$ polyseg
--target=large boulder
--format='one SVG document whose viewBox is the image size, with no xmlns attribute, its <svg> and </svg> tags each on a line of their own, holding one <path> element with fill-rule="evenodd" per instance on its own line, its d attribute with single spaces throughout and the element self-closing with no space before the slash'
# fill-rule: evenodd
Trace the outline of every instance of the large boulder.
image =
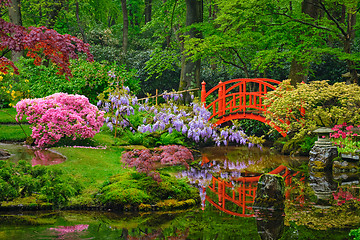
<svg viewBox="0 0 360 240">
<path fill-rule="evenodd" d="M 255 200 L 253 205 L 254 209 L 258 208 L 263 209 L 273 209 L 277 210 L 280 209 L 284 209 L 285 193 L 285 183 L 283 177 L 279 175 L 269 174 L 263 174 L 260 178 L 258 182 L 256 195 Z"/>
<path fill-rule="evenodd" d="M 312 171 L 324 171 L 328 170 L 332 168 L 332 160 L 339 155 L 336 147 L 329 147 L 315 146 L 311 149 L 310 153 L 309 164 L 309 170 Z"/>
</svg>

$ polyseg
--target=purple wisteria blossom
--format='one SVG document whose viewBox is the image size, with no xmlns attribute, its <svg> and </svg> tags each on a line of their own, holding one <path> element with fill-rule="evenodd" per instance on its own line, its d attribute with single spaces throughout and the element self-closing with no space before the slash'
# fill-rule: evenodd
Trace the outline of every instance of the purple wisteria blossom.
<svg viewBox="0 0 360 240">
<path fill-rule="evenodd" d="M 112 130 L 115 128 L 128 128 L 132 127 L 131 131 L 137 131 L 141 133 L 166 132 L 171 133 L 175 131 L 179 132 L 188 139 L 198 143 L 205 142 L 210 140 L 215 142 L 215 144 L 219 146 L 223 144 L 226 145 L 230 142 L 235 142 L 238 144 L 246 144 L 249 142 L 247 137 L 240 127 L 236 125 L 232 127 L 218 128 L 213 128 L 213 123 L 209 121 L 211 114 L 201 103 L 194 101 L 188 106 L 180 105 L 178 101 L 183 96 L 175 93 L 164 93 L 163 97 L 167 102 L 155 106 L 151 106 L 146 98 L 145 103 L 140 103 L 136 97 L 131 95 L 127 86 L 110 93 L 108 100 L 99 101 L 98 105 L 104 106 L 102 107 L 112 119 L 111 124 L 106 125 Z M 142 124 L 136 124 L 131 122 L 128 117 L 135 114 L 140 114 L 142 120 Z M 107 117 L 107 123 L 110 123 Z"/>
</svg>

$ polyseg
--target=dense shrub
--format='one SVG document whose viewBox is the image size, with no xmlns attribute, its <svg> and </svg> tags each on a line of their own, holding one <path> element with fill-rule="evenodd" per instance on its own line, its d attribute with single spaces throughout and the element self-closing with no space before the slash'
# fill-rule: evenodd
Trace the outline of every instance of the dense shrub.
<svg viewBox="0 0 360 240">
<path fill-rule="evenodd" d="M 67 202 L 69 198 L 78 194 L 81 188 L 78 182 L 73 178 L 68 176 L 64 176 L 60 170 L 52 170 L 40 165 L 33 166 L 26 161 L 20 160 L 17 165 L 4 161 L 0 161 L 0 201 L 8 201 L 18 197 L 25 197 L 34 194 L 40 194 L 39 198 L 52 203 L 59 204 L 63 204 Z"/>
<path fill-rule="evenodd" d="M 14 104 L 18 101 L 24 98 L 41 98 L 58 92 L 62 92 L 70 94 L 77 94 L 86 96 L 92 104 L 96 104 L 98 95 L 108 88 L 113 81 L 107 72 L 111 71 L 118 76 L 117 81 L 122 82 L 134 92 L 138 92 L 140 88 L 138 79 L 136 79 L 134 70 L 127 70 L 125 65 L 119 65 L 115 63 L 109 64 L 106 62 L 89 62 L 83 59 L 71 60 L 70 68 L 73 76 L 66 81 L 65 76 L 56 74 L 58 70 L 56 66 L 50 63 L 48 66 L 42 65 L 38 66 L 34 65 L 32 60 L 21 58 L 17 64 L 20 70 L 20 75 L 15 76 L 10 74 L 3 76 L 0 75 L 0 104 L 6 105 L 10 103 Z"/>
<path fill-rule="evenodd" d="M 189 142 L 195 142 L 198 144 L 214 141 L 218 146 L 222 144 L 226 145 L 230 142 L 235 142 L 238 144 L 247 144 L 251 145 L 261 143 L 263 140 L 255 137 L 249 139 L 239 126 L 238 121 L 233 121 L 233 125 L 221 128 L 217 127 L 213 128 L 213 122 L 209 122 L 210 112 L 202 106 L 202 104 L 196 99 L 189 105 L 183 105 L 181 99 L 183 95 L 175 93 L 163 93 L 162 98 L 166 101 L 160 104 L 151 106 L 149 102 L 139 103 L 138 98 L 130 94 L 129 88 L 125 87 L 118 87 L 112 91 L 108 91 L 101 94 L 101 99 L 98 104 L 106 113 L 106 122 L 111 131 L 115 130 L 115 137 L 119 130 L 126 129 L 132 131 L 135 135 L 137 131 L 145 136 L 149 134 L 161 136 L 165 133 L 171 134 L 175 132 L 181 133 Z M 172 136 L 166 135 L 164 139 L 170 140 Z"/>
<path fill-rule="evenodd" d="M 152 178 L 160 183 L 161 179 L 159 173 L 154 170 L 160 166 L 164 166 L 183 165 L 188 168 L 189 166 L 187 161 L 193 161 L 194 159 L 192 154 L 189 149 L 183 146 L 173 145 L 166 146 L 161 146 L 157 149 L 152 150 L 148 149 L 138 150 L 134 150 L 126 152 L 122 155 L 122 161 L 126 163 L 128 167 L 135 167 L 141 173 L 145 173 L 149 176 L 154 177 Z"/>
<path fill-rule="evenodd" d="M 336 83 L 330 86 L 327 81 L 314 81 L 307 84 L 299 84 L 295 87 L 290 85 L 290 80 L 286 80 L 279 85 L 275 91 L 269 92 L 266 96 L 264 103 L 270 105 L 267 109 L 266 117 L 273 122 L 282 128 L 287 132 L 296 132 L 295 138 L 301 138 L 302 136 L 311 134 L 313 130 L 319 127 L 332 127 L 344 122 L 358 125 L 360 122 L 360 86 L 355 84 L 347 85 L 344 83 Z M 302 108 L 305 110 L 303 113 Z"/>
<path fill-rule="evenodd" d="M 57 93 L 45 98 L 31 99 L 25 99 L 17 103 L 16 108 L 18 113 L 16 118 L 21 120 L 24 115 L 27 115 L 28 122 L 33 125 L 31 138 L 35 139 L 35 143 L 38 147 L 42 147 L 54 144 L 64 137 L 70 137 L 74 140 L 78 138 L 84 139 L 87 138 L 91 138 L 98 132 L 104 121 L 103 112 L 98 110 L 98 108 L 90 103 L 86 97 L 79 95 L 71 95 L 63 93 Z"/>
</svg>

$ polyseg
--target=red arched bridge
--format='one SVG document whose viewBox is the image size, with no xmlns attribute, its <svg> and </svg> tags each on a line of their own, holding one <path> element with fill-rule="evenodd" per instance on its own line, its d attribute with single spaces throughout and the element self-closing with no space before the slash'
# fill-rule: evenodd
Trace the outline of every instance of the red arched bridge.
<svg viewBox="0 0 360 240">
<path fill-rule="evenodd" d="M 281 82 L 276 80 L 263 78 L 255 78 L 253 79 L 244 78 L 240 79 L 235 79 L 223 82 L 220 81 L 219 84 L 206 93 L 205 87 L 206 83 L 202 81 L 201 100 L 204 105 L 204 107 L 208 109 L 212 114 L 209 120 L 213 118 L 217 119 L 215 125 L 220 125 L 225 122 L 237 119 L 253 119 L 267 124 L 276 129 L 284 138 L 287 134 L 281 128 L 265 118 L 263 113 L 267 111 L 267 105 L 263 105 L 263 99 L 268 90 L 274 90 L 279 83 Z M 209 104 L 205 103 L 207 99 L 211 99 L 213 101 Z"/>
</svg>

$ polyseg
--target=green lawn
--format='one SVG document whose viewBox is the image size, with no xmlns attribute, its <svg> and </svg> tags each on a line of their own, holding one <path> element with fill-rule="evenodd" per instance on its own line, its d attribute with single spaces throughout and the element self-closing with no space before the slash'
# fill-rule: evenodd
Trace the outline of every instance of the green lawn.
<svg viewBox="0 0 360 240">
<path fill-rule="evenodd" d="M 16 122 L 15 118 L 17 113 L 15 108 L 0 108 L 0 124 L 7 123 L 16 123 Z M 26 116 L 24 116 L 24 118 L 20 121 L 23 123 L 27 122 L 26 121 Z"/>
<path fill-rule="evenodd" d="M 121 173 L 128 172 L 129 169 L 124 168 L 121 159 L 122 149 L 115 147 L 104 149 L 72 148 L 74 147 L 62 147 L 54 149 L 67 157 L 67 160 L 63 163 L 51 166 L 48 167 L 60 169 L 66 174 L 73 176 L 85 187 L 80 195 L 72 199 L 72 204 L 77 205 L 79 204 L 84 205 L 91 205 L 93 200 L 92 195 L 97 192 L 102 184 L 112 176 Z"/>
<path fill-rule="evenodd" d="M 23 125 L 19 126 L 18 124 L 12 125 L 8 125 L 0 124 L 0 141 L 24 141 L 26 140 L 26 135 L 30 137 L 32 130 L 30 129 L 30 125 Z M 22 129 L 23 127 L 23 131 Z"/>
</svg>

